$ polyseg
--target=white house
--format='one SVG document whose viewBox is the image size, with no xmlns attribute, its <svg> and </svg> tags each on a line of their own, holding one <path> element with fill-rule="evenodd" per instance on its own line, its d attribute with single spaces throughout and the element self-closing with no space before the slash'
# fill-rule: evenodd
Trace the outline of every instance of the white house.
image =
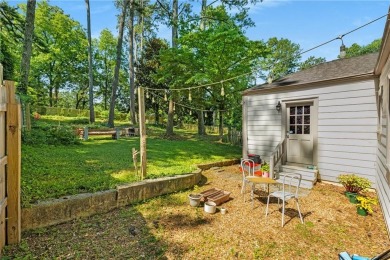
<svg viewBox="0 0 390 260">
<path fill-rule="evenodd" d="M 341 173 L 355 173 L 371 180 L 378 194 L 388 228 L 390 227 L 390 141 L 387 137 L 390 133 L 389 103 L 390 57 L 390 42 L 389 15 L 385 28 L 380 52 L 352 58 L 346 58 L 324 63 L 308 69 L 294 73 L 268 84 L 256 86 L 243 92 L 243 157 L 246 158 L 248 154 L 257 154 L 270 163 L 276 172 L 298 171 L 303 174 L 303 187 L 311 188 L 318 179 L 335 182 Z M 311 166 L 318 170 L 310 170 Z"/>
</svg>

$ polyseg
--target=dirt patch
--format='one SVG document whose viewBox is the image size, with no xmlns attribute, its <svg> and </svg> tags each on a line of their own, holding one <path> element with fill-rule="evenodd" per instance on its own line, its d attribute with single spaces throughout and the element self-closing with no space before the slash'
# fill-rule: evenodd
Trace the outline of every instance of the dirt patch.
<svg viewBox="0 0 390 260">
<path fill-rule="evenodd" d="M 300 200 L 301 210 L 304 216 L 305 224 L 300 224 L 294 203 L 289 203 L 287 207 L 285 227 L 281 228 L 281 215 L 276 200 L 270 204 L 270 215 L 265 219 L 266 194 L 262 191 L 257 194 L 253 209 L 249 197 L 249 188 L 247 188 L 246 203 L 241 193 L 241 175 L 237 165 L 220 168 L 216 167 L 205 172 L 202 184 L 190 190 L 156 198 L 137 205 L 121 208 L 106 214 L 98 215 L 51 227 L 23 233 L 23 239 L 21 245 L 6 248 L 5 255 L 14 258 L 26 258 L 94 259 L 235 259 L 336 259 L 339 252 L 344 251 L 372 257 L 389 248 L 390 244 L 380 207 L 376 207 L 373 216 L 362 217 L 356 214 L 356 206 L 350 203 L 343 193 L 343 188 L 327 184 L 318 183 L 313 190 L 303 192 Z M 214 214 L 206 214 L 201 206 L 196 208 L 189 206 L 188 194 L 203 191 L 215 187 L 232 192 L 231 199 L 222 205 L 228 210 L 224 216 L 218 211 Z"/>
</svg>

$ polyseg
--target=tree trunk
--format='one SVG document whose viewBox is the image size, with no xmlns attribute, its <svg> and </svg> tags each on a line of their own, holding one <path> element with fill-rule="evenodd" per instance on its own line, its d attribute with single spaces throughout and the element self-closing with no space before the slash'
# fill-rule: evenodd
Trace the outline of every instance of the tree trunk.
<svg viewBox="0 0 390 260">
<path fill-rule="evenodd" d="M 116 54 L 116 62 L 114 72 L 114 76 L 112 84 L 112 90 L 110 106 L 108 122 L 108 126 L 113 127 L 114 127 L 114 112 L 116 100 L 116 95 L 119 78 L 119 73 L 121 60 L 122 50 L 123 38 L 124 30 L 124 26 L 126 14 L 126 10 L 129 4 L 129 0 L 125 0 L 124 5 L 122 8 L 122 11 L 119 22 L 119 32 L 117 45 Z"/>
<path fill-rule="evenodd" d="M 204 120 L 203 113 L 200 109 L 198 112 L 198 135 L 205 135 L 205 131 Z"/>
<path fill-rule="evenodd" d="M 172 21 L 173 25 L 172 26 L 172 48 L 177 48 L 178 30 L 178 0 L 173 0 Z M 173 135 L 173 119 L 174 115 L 173 106 L 174 101 L 172 96 L 169 101 L 168 118 L 166 130 L 166 135 L 169 136 Z"/>
<path fill-rule="evenodd" d="M 207 0 L 202 0 L 201 12 L 201 16 L 200 29 L 201 30 L 203 31 L 205 28 L 205 20 L 203 16 L 205 15 L 205 13 L 207 6 Z"/>
<path fill-rule="evenodd" d="M 219 111 L 219 138 L 222 143 L 223 137 L 223 112 L 221 111 Z"/>
<path fill-rule="evenodd" d="M 92 61 L 92 52 L 91 31 L 90 11 L 90 7 L 89 0 L 85 0 L 87 12 L 87 23 L 88 43 L 88 56 L 89 68 L 88 72 L 89 78 L 89 101 L 90 119 L 90 123 L 94 123 L 95 121 L 94 107 L 93 96 L 93 82 Z"/>
<path fill-rule="evenodd" d="M 21 94 L 27 95 L 28 81 L 29 72 L 30 66 L 30 62 L 32 50 L 32 45 L 34 28 L 35 14 L 36 0 L 28 0 L 27 3 L 26 21 L 25 28 L 24 36 L 23 49 L 21 65 L 21 78 L 20 83 L 18 87 Z"/>
<path fill-rule="evenodd" d="M 159 105 L 156 103 L 154 106 L 155 122 L 156 125 L 160 124 L 159 123 Z"/>
<path fill-rule="evenodd" d="M 173 129 L 173 115 L 174 111 L 173 109 L 174 103 L 172 99 L 173 98 L 169 99 L 169 103 L 168 116 L 167 126 L 166 133 L 167 136 L 172 136 L 174 134 Z"/>
<path fill-rule="evenodd" d="M 129 51 L 129 72 L 130 94 L 130 113 L 131 123 L 132 125 L 136 125 L 136 121 L 135 102 L 135 83 L 134 79 L 135 75 L 134 70 L 134 20 L 134 0 L 131 0 L 130 5 L 130 16 L 128 22 L 128 27 L 129 33 L 128 31 Z"/>
</svg>

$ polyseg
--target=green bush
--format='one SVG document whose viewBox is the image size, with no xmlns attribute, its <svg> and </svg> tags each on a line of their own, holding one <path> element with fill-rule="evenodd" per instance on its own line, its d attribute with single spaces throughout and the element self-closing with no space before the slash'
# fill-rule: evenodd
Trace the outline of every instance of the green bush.
<svg viewBox="0 0 390 260">
<path fill-rule="evenodd" d="M 33 145 L 60 145 L 79 144 L 80 142 L 79 138 L 76 134 L 75 130 L 72 127 L 64 125 L 58 125 L 56 126 L 42 123 L 34 126 L 30 131 L 22 131 L 22 140 L 24 144 Z"/>
<path fill-rule="evenodd" d="M 347 192 L 351 192 L 358 193 L 362 191 L 366 191 L 367 189 L 371 187 L 371 183 L 367 178 L 356 176 L 358 175 L 352 174 L 342 174 L 337 177 L 339 181 L 345 188 Z"/>
</svg>

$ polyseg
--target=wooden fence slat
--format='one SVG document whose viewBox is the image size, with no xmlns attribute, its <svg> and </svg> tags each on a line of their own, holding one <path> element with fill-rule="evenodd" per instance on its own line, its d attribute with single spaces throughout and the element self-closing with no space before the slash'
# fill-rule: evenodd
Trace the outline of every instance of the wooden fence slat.
<svg viewBox="0 0 390 260">
<path fill-rule="evenodd" d="M 0 249 L 1 249 L 5 246 L 6 236 L 6 230 L 5 215 L 7 203 L 7 198 L 4 198 L 4 199 L 0 201 Z M 1 255 L 1 250 L 0 252 L 0 257 Z"/>
<path fill-rule="evenodd" d="M 21 212 L 20 193 L 21 171 L 21 108 L 15 97 L 15 89 L 14 82 L 10 81 L 5 81 L 5 86 L 7 89 L 8 94 L 7 119 L 7 154 L 8 158 L 7 169 L 7 197 L 8 201 L 7 210 L 7 240 L 8 244 L 12 244 L 19 243 L 21 239 Z"/>
</svg>

